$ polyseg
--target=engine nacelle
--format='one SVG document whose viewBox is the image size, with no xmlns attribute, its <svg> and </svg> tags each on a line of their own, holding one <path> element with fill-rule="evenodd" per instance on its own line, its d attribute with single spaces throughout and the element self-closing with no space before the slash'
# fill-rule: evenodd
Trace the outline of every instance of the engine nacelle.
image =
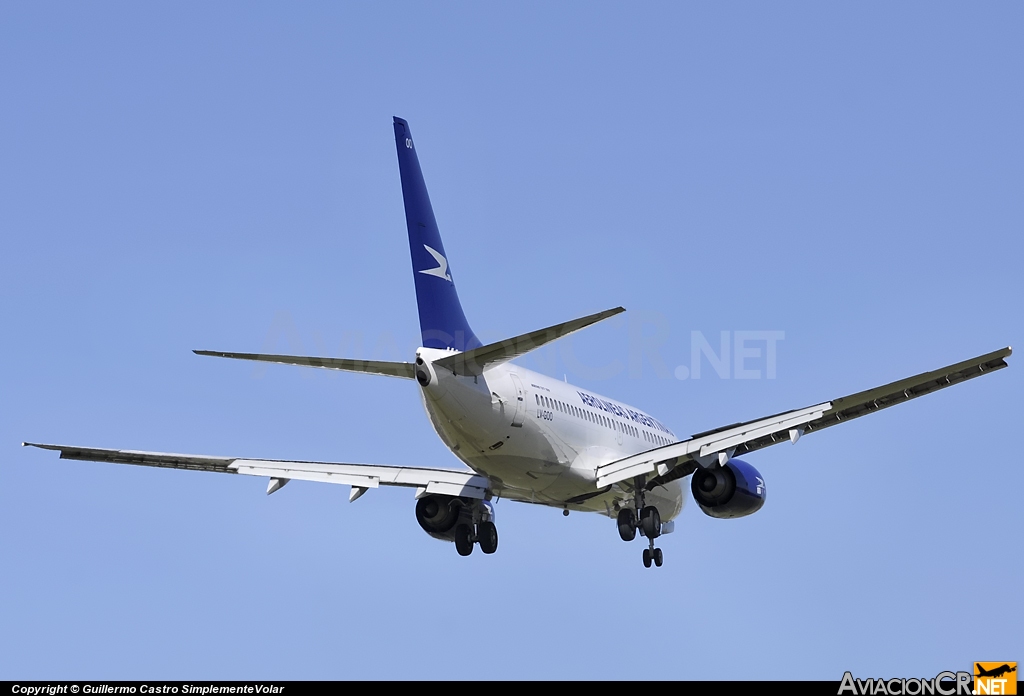
<svg viewBox="0 0 1024 696">
<path fill-rule="evenodd" d="M 434 538 L 450 541 L 453 541 L 453 530 L 459 519 L 464 508 L 463 501 L 456 497 L 436 495 L 427 495 L 418 500 L 415 508 L 416 518 L 422 529 Z"/>
<path fill-rule="evenodd" d="M 426 495 L 418 500 L 415 509 L 417 522 L 426 533 L 437 539 L 452 542 L 456 539 L 454 533 L 457 524 L 462 523 L 472 527 L 478 521 L 494 521 L 495 515 L 493 505 L 487 501 L 440 495 Z"/>
<path fill-rule="evenodd" d="M 765 502 L 766 490 L 763 478 L 754 467 L 738 459 L 731 459 L 724 466 L 698 467 L 691 477 L 691 491 L 695 500 L 705 514 L 717 518 L 733 518 L 747 516 L 759 510 Z"/>
</svg>

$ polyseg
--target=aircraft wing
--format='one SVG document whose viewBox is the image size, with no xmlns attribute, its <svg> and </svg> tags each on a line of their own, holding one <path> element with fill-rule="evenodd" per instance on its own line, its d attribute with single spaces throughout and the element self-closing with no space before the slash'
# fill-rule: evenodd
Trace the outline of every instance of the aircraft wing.
<svg viewBox="0 0 1024 696">
<path fill-rule="evenodd" d="M 747 453 L 787 440 L 795 443 L 804 434 L 817 431 L 915 398 L 1007 366 L 1005 360 L 1013 351 L 1008 347 L 1000 350 L 936 370 L 806 408 L 787 412 L 698 434 L 686 440 L 604 464 L 598 468 L 597 486 L 601 487 L 638 476 L 655 474 L 646 481 L 647 490 L 690 474 L 699 466 L 705 467 L 717 461 L 724 463 L 731 457 Z"/>
<path fill-rule="evenodd" d="M 354 500 L 368 489 L 383 486 L 403 486 L 417 489 L 417 497 L 424 494 L 439 494 L 483 499 L 491 486 L 488 479 L 471 472 L 442 469 L 342 463 L 266 460 L 150 452 L 29 443 L 23 445 L 60 452 L 60 459 L 105 462 L 269 477 L 268 494 L 277 490 L 289 480 L 294 479 L 348 485 L 353 486 L 349 500 Z"/>
</svg>

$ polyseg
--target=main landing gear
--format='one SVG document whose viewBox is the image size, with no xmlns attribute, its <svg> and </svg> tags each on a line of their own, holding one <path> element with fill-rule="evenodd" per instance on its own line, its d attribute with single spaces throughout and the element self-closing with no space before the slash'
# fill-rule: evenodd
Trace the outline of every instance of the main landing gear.
<svg viewBox="0 0 1024 696">
<path fill-rule="evenodd" d="M 633 508 L 622 508 L 617 515 L 617 527 L 622 541 L 631 541 L 635 539 L 637 530 L 648 539 L 649 545 L 643 552 L 643 563 L 646 568 L 650 568 L 652 564 L 660 568 L 663 563 L 663 554 L 661 548 L 655 548 L 655 539 L 661 535 L 662 525 L 659 511 L 656 507 L 645 505 L 644 496 L 644 477 L 635 477 L 634 482 L 634 501 L 635 509 L 640 511 L 639 521 Z"/>
<path fill-rule="evenodd" d="M 473 551 L 475 545 L 479 544 L 484 554 L 494 554 L 498 546 L 498 534 L 494 523 L 495 513 L 493 506 L 489 501 L 440 495 L 423 495 L 416 503 L 416 518 L 422 529 L 433 538 L 454 543 L 459 556 L 469 556 Z"/>
<path fill-rule="evenodd" d="M 456 549 L 460 556 L 468 556 L 473 552 L 474 544 L 478 543 L 483 553 L 492 555 L 497 550 L 498 538 L 496 527 L 492 521 L 481 521 L 475 525 L 476 529 L 475 534 L 472 525 L 461 523 L 454 528 L 454 538 Z"/>
</svg>

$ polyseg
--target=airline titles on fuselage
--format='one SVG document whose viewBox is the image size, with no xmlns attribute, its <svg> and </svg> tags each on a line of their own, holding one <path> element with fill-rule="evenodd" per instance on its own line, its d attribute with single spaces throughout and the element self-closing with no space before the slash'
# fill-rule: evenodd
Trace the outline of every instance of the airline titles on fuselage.
<svg viewBox="0 0 1024 696">
<path fill-rule="evenodd" d="M 631 420 L 651 428 L 656 428 L 674 438 L 673 433 L 656 419 L 631 409 L 623 407 L 595 396 L 586 393 L 581 391 L 577 391 L 584 404 L 593 408 L 597 408 L 613 414 L 621 418 Z"/>
<path fill-rule="evenodd" d="M 550 421 L 554 419 L 555 411 L 567 413 L 622 432 L 658 445 L 666 445 L 676 440 L 674 434 L 658 420 L 646 414 L 582 391 L 576 391 L 584 408 L 573 406 L 556 398 L 535 392 L 538 409 L 535 414 L 538 419 Z M 531 384 L 536 390 L 552 394 L 551 389 L 535 384 Z M 665 437 L 654 432 L 656 430 L 670 437 Z M 604 414 L 596 413 L 603 410 Z M 629 421 L 639 426 L 635 427 Z"/>
</svg>

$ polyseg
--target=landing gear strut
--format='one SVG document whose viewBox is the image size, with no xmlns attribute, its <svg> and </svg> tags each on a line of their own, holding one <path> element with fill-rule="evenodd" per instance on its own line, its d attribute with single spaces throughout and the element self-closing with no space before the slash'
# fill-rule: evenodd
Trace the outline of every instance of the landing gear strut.
<svg viewBox="0 0 1024 696">
<path fill-rule="evenodd" d="M 488 502 L 483 502 L 474 510 L 470 520 L 467 514 L 460 523 L 455 526 L 453 535 L 456 549 L 460 556 L 470 556 L 475 545 L 479 544 L 481 551 L 485 554 L 492 554 L 496 552 L 498 545 L 498 535 L 494 521 L 494 510 Z"/>
<path fill-rule="evenodd" d="M 661 549 L 655 547 L 655 539 L 661 535 L 662 525 L 659 510 L 654 506 L 646 506 L 645 501 L 645 476 L 634 477 L 634 508 L 640 512 L 638 520 L 633 508 L 622 508 L 617 515 L 617 527 L 621 538 L 625 541 L 631 541 L 635 538 L 638 527 L 643 536 L 648 539 L 649 545 L 643 552 L 643 562 L 645 567 L 650 568 L 652 564 L 660 568 L 663 563 L 663 554 Z"/>
</svg>

